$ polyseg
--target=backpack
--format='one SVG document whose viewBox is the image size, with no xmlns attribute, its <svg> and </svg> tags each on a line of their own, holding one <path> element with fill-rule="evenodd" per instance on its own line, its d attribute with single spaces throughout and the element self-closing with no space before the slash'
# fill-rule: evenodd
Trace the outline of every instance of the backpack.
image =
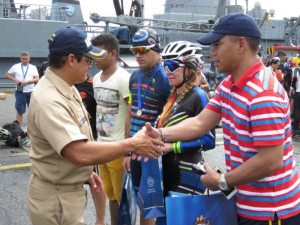
<svg viewBox="0 0 300 225">
<path fill-rule="evenodd" d="M 27 136 L 27 133 L 23 131 L 21 127 L 17 121 L 12 122 L 14 123 L 8 123 L 4 125 L 3 126 L 4 129 L 8 130 L 11 134 L 11 139 L 6 142 L 5 143 L 10 146 L 15 147 L 19 147 L 19 141 Z"/>
</svg>

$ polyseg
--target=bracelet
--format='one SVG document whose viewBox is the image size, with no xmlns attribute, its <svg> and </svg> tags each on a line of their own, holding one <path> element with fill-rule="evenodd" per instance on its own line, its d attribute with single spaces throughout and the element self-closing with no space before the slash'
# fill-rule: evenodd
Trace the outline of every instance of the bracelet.
<svg viewBox="0 0 300 225">
<path fill-rule="evenodd" d="M 165 143 L 165 134 L 161 128 L 158 128 L 159 133 L 160 131 L 161 136 L 161 140 Z"/>
<path fill-rule="evenodd" d="M 129 153 L 125 154 L 124 153 L 123 157 L 130 157 L 132 155 Z"/>
</svg>

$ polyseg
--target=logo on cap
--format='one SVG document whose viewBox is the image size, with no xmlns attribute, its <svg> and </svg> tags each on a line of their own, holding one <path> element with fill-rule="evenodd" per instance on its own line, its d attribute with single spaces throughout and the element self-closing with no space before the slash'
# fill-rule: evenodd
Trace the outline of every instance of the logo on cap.
<svg viewBox="0 0 300 225">
<path fill-rule="evenodd" d="M 148 40 L 149 44 L 152 44 L 150 45 L 154 44 L 155 46 L 156 42 L 153 38 L 149 38 Z"/>
<path fill-rule="evenodd" d="M 212 31 L 214 31 L 214 27 L 219 24 L 219 18 L 218 18 L 215 23 L 211 30 Z"/>
<path fill-rule="evenodd" d="M 91 42 L 89 38 L 87 38 L 86 37 L 85 42 L 88 48 L 89 47 L 91 46 Z"/>
<path fill-rule="evenodd" d="M 136 32 L 133 38 L 134 43 L 135 42 L 138 42 L 146 40 L 148 37 L 148 32 L 145 30 L 138 30 L 140 31 Z"/>
</svg>

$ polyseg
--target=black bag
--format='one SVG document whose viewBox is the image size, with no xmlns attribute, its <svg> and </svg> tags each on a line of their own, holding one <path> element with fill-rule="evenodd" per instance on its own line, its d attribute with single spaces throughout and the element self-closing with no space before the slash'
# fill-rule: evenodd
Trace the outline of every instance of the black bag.
<svg viewBox="0 0 300 225">
<path fill-rule="evenodd" d="M 18 122 L 19 121 L 15 121 L 12 123 L 8 123 L 4 125 L 3 124 L 3 128 L 9 131 L 12 135 L 12 137 L 10 141 L 6 143 L 8 145 L 14 147 L 19 147 L 19 143 L 18 139 L 22 139 L 26 137 L 27 135 L 27 133 L 23 131 L 21 127 Z"/>
<path fill-rule="evenodd" d="M 21 85 L 21 81 L 18 85 L 17 83 L 17 92 L 19 93 L 23 93 L 23 86 Z"/>
</svg>

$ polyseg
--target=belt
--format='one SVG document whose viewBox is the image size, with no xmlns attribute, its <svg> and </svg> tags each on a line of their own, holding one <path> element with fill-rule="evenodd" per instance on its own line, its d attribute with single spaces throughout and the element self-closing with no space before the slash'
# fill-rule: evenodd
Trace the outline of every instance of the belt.
<svg viewBox="0 0 300 225">
<path fill-rule="evenodd" d="M 83 183 L 67 184 L 55 184 L 49 181 L 42 180 L 36 176 L 34 175 L 32 175 L 30 180 L 30 184 L 34 184 L 40 187 L 48 189 L 61 190 L 74 190 L 79 189 L 83 187 Z"/>
</svg>

